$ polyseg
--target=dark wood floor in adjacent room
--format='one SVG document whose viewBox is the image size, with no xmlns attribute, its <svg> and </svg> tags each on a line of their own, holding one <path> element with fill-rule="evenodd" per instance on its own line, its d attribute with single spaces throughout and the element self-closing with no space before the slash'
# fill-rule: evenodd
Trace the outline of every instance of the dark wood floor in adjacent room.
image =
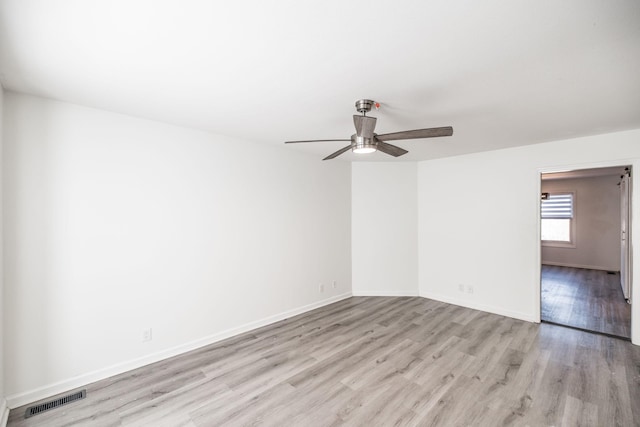
<svg viewBox="0 0 640 427">
<path fill-rule="evenodd" d="M 619 273 L 610 274 L 605 271 L 576 268 L 542 265 L 541 294 L 541 320 L 613 335 L 626 338 L 630 338 L 631 312 L 631 306 L 625 301 L 621 287 Z"/>
<path fill-rule="evenodd" d="M 11 411 L 9 426 L 235 426 L 254 425 L 277 426 L 496 426 L 500 425 L 561 426 L 631 426 L 640 424 L 640 348 L 622 340 L 547 324 L 540 325 L 416 297 L 354 297 L 165 361 L 87 386 L 87 399 L 23 420 L 24 407 Z"/>
</svg>

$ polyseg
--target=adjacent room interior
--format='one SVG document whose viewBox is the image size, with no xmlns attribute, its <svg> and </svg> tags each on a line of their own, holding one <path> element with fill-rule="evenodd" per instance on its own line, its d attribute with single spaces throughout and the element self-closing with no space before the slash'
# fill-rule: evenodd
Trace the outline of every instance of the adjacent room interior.
<svg viewBox="0 0 640 427">
<path fill-rule="evenodd" d="M 541 317 L 543 321 L 630 339 L 631 314 L 629 285 L 630 273 L 629 269 L 630 249 L 625 240 L 630 229 L 629 203 L 631 180 L 631 166 L 625 165 L 616 167 L 589 169 L 565 172 L 542 174 L 541 229 L 542 260 L 541 305 Z"/>
<path fill-rule="evenodd" d="M 330 0 L 316 4 L 289 1 L 181 2 L 0 0 L 0 241 L 0 427 L 92 425 L 152 426 L 277 425 L 636 425 L 640 423 L 640 281 L 634 279 L 640 260 L 633 252 L 640 244 L 640 186 L 632 182 L 640 166 L 640 1 L 606 2 L 375 2 Z M 554 199 L 563 209 L 547 215 Z"/>
</svg>

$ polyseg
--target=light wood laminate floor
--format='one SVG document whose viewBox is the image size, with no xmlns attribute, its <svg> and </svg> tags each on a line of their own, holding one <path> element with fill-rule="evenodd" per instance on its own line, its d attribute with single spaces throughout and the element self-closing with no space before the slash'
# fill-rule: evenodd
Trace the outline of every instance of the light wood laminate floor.
<svg viewBox="0 0 640 427">
<path fill-rule="evenodd" d="M 620 274 L 609 274 L 605 271 L 576 268 L 543 265 L 541 277 L 541 320 L 547 321 L 627 338 L 630 338 L 631 312 L 631 306 L 625 301 L 620 284 Z"/>
<path fill-rule="evenodd" d="M 9 426 L 237 426 L 254 425 L 277 426 L 497 426 L 627 426 L 640 425 L 640 348 L 625 341 L 547 324 L 539 325 L 417 297 L 353 297 L 284 321 L 88 386 L 86 399 L 24 420 L 24 407 L 11 411 Z"/>
</svg>

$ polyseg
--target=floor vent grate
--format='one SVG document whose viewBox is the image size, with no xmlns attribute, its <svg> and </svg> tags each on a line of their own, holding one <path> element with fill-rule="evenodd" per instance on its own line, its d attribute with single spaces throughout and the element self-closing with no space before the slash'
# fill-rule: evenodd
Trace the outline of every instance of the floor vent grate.
<svg viewBox="0 0 640 427">
<path fill-rule="evenodd" d="M 40 404 L 32 406 L 26 409 L 25 418 L 29 418 L 30 417 L 41 413 L 64 405 L 78 400 L 86 398 L 86 389 L 83 390 Z"/>
</svg>

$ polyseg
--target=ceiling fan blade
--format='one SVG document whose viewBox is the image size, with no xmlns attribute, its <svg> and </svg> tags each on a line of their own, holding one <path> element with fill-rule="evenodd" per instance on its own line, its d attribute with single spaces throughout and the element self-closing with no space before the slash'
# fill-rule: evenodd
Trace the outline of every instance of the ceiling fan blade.
<svg viewBox="0 0 640 427">
<path fill-rule="evenodd" d="M 322 139 L 318 140 L 305 140 L 291 141 L 287 141 L 283 142 L 286 144 L 297 143 L 301 143 L 322 142 L 345 142 L 352 141 L 349 139 Z"/>
<path fill-rule="evenodd" d="M 417 139 L 435 137 L 451 136 L 453 133 L 453 129 L 450 125 L 446 127 L 442 127 L 422 129 L 406 131 L 377 135 L 377 139 L 384 141 L 402 140 L 411 139 Z"/>
<path fill-rule="evenodd" d="M 358 115 L 353 115 L 354 124 L 356 129 L 356 135 L 369 138 L 372 138 L 376 123 L 377 118 Z"/>
<path fill-rule="evenodd" d="M 382 152 L 393 156 L 398 157 L 408 153 L 408 151 L 394 145 L 386 143 L 376 138 L 377 140 L 377 149 Z"/>
<path fill-rule="evenodd" d="M 323 160 L 327 160 L 332 159 L 344 153 L 352 148 L 351 144 L 339 150 L 324 158 Z"/>
</svg>

